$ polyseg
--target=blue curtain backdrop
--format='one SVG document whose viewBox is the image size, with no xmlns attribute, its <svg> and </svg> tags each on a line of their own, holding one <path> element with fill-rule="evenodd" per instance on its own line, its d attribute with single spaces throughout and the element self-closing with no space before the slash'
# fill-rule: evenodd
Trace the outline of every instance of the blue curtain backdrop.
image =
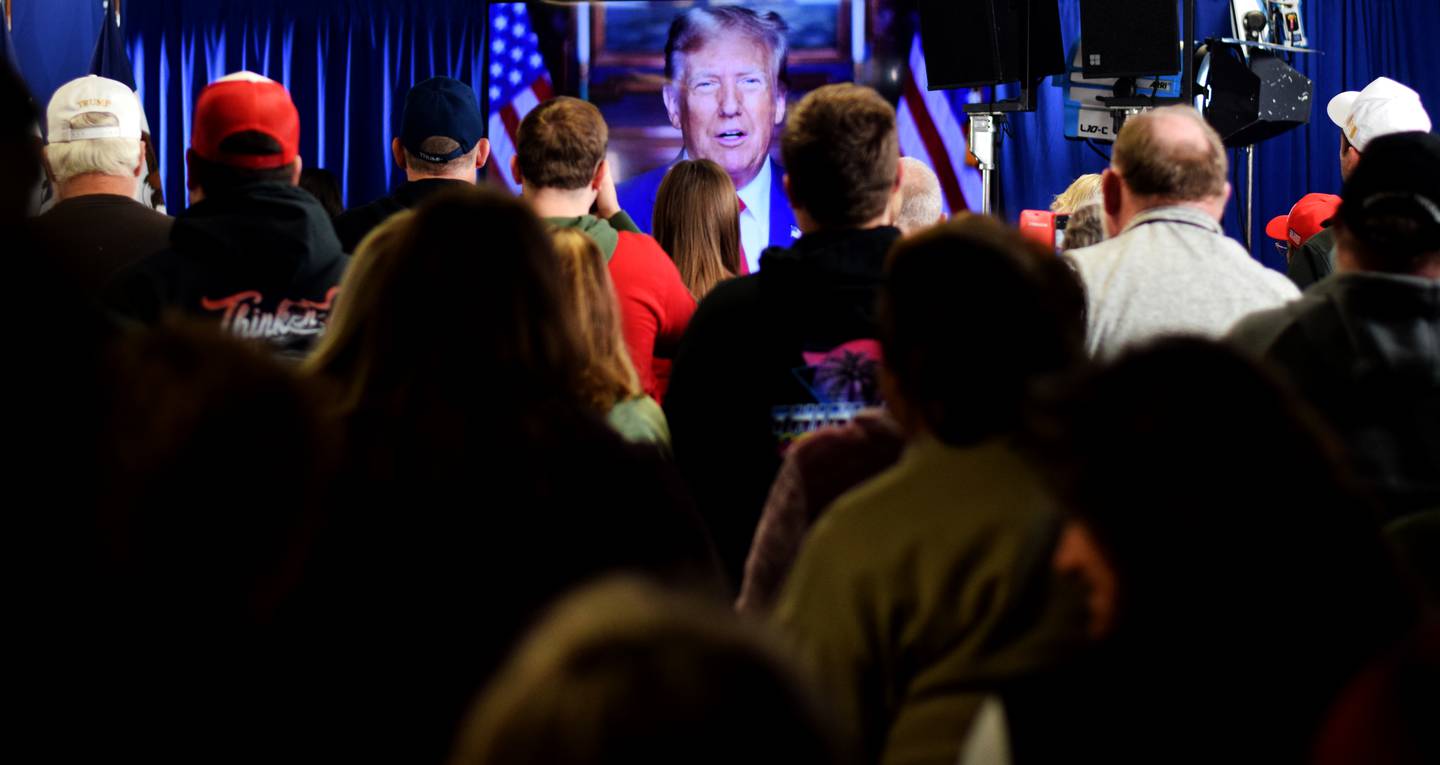
<svg viewBox="0 0 1440 765">
<path fill-rule="evenodd" d="M 283 83 L 298 106 L 302 124 L 301 155 L 307 166 L 329 168 L 341 178 L 347 205 L 366 202 L 385 193 L 400 180 L 390 154 L 390 138 L 397 132 L 400 108 L 411 84 L 435 76 L 451 76 L 478 87 L 485 5 L 475 0 L 131 0 L 126 5 L 125 23 L 136 80 L 154 130 L 167 199 L 175 210 L 186 200 L 184 152 L 189 140 L 192 107 L 199 92 L 211 80 L 241 69 L 255 71 Z"/>
<path fill-rule="evenodd" d="M 1304 13 L 1311 47 L 1324 54 L 1299 54 L 1294 58 L 1296 68 L 1314 82 L 1315 101 L 1310 124 L 1258 145 L 1255 152 L 1254 255 L 1270 265 L 1283 267 L 1283 259 L 1263 233 L 1264 224 L 1273 216 L 1287 213 L 1291 205 L 1307 192 L 1339 193 L 1341 186 L 1338 162 L 1339 132 L 1323 111 L 1331 96 L 1345 90 L 1357 90 L 1378 76 L 1387 76 L 1417 89 L 1433 120 L 1440 124 L 1440 0 L 1304 0 Z M 1037 112 L 1012 117 L 1011 132 L 1001 149 L 1001 203 L 1006 216 L 1014 222 L 1021 209 L 1047 209 L 1050 199 L 1081 173 L 1101 171 L 1107 163 L 1082 143 L 1063 140 L 1063 104 L 1061 91 L 1047 83 L 1040 89 Z M 1197 0 L 1197 38 L 1229 36 L 1229 0 Z M 1079 0 L 1060 0 L 1062 35 L 1067 50 L 1080 37 Z M 1233 198 L 1225 220 L 1228 233 L 1243 242 L 1237 208 Z M 1245 164 L 1243 152 L 1231 152 L 1232 170 Z M 1232 181 L 1237 193 L 1243 192 L 1243 176 L 1232 172 Z"/>
</svg>

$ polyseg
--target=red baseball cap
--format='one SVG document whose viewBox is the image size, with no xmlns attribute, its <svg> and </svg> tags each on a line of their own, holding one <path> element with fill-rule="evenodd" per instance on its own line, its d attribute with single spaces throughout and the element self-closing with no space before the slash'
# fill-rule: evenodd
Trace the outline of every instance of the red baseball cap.
<svg viewBox="0 0 1440 765">
<path fill-rule="evenodd" d="M 1266 234 L 1273 239 L 1287 242 L 1296 247 L 1302 246 L 1311 237 L 1323 230 L 1324 226 L 1336 213 L 1341 202 L 1341 197 L 1330 194 L 1311 193 L 1306 195 L 1293 206 L 1288 215 L 1277 216 L 1266 225 Z"/>
<path fill-rule="evenodd" d="M 281 84 L 252 72 L 241 71 L 221 78 L 206 87 L 197 100 L 192 126 L 191 147 L 197 156 L 214 163 L 254 170 L 272 169 L 286 166 L 296 159 L 299 150 L 300 122 L 298 112 L 288 93 Z M 271 154 L 240 154 L 221 151 L 220 145 L 228 137 L 246 131 L 258 132 L 275 139 L 281 150 Z"/>
</svg>

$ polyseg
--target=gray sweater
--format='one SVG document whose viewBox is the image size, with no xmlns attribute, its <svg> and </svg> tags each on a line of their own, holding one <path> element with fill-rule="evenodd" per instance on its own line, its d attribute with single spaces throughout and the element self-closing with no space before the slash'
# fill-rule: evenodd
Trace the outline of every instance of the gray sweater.
<svg viewBox="0 0 1440 765">
<path fill-rule="evenodd" d="M 1087 292 L 1087 351 L 1100 359 L 1113 357 L 1128 346 L 1164 335 L 1185 334 L 1219 338 L 1241 317 L 1256 311 L 1275 307 L 1297 298 L 1300 292 L 1287 277 L 1264 267 L 1224 233 L 1218 222 L 1203 212 L 1189 207 L 1173 206 L 1149 209 L 1136 216 L 1117 237 L 1065 254 L 1081 277 Z"/>
</svg>

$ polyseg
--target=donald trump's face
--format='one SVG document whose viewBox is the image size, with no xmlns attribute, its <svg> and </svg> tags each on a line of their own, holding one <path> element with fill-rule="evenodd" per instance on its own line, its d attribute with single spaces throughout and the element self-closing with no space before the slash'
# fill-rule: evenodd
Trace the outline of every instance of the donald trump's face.
<svg viewBox="0 0 1440 765">
<path fill-rule="evenodd" d="M 724 34 L 710 39 L 698 49 L 680 56 L 675 80 L 664 88 L 664 99 L 671 124 L 682 131 L 686 152 L 691 158 L 712 160 L 725 169 L 738 189 L 749 183 L 764 165 L 775 126 L 785 119 L 785 94 L 775 81 L 771 53 L 764 44 L 742 34 Z"/>
</svg>

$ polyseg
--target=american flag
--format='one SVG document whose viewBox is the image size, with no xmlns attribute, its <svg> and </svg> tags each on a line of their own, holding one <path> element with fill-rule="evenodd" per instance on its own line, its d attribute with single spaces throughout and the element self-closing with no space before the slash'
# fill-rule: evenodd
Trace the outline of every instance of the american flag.
<svg viewBox="0 0 1440 765">
<path fill-rule="evenodd" d="M 494 3 L 490 5 L 489 96 L 490 111 L 488 131 L 492 147 L 490 178 L 501 178 L 507 186 L 517 193 L 521 190 L 510 175 L 510 161 L 515 152 L 515 138 L 520 122 L 529 110 L 553 95 L 551 81 L 539 48 L 539 39 L 530 24 L 524 3 Z"/>
<path fill-rule="evenodd" d="M 968 133 L 968 119 L 963 110 L 963 103 L 977 102 L 980 98 L 979 89 L 929 91 L 920 35 L 917 31 L 912 42 L 907 73 L 902 84 L 903 89 L 897 112 L 897 123 L 901 154 L 923 161 L 934 170 L 940 181 L 944 196 L 947 215 L 960 210 L 981 210 L 982 179 L 979 171 L 969 160 Z"/>
<path fill-rule="evenodd" d="M 117 81 L 136 91 L 136 83 L 130 58 L 124 46 L 121 22 L 119 0 L 102 0 L 105 16 L 91 61 L 89 73 Z M 142 159 L 142 183 L 138 186 L 135 198 L 140 202 L 162 213 L 166 211 L 159 173 L 152 173 L 151 168 L 158 168 L 153 141 L 147 139 L 145 155 Z M 142 133 L 148 137 L 151 132 L 147 116 L 141 109 Z"/>
</svg>

